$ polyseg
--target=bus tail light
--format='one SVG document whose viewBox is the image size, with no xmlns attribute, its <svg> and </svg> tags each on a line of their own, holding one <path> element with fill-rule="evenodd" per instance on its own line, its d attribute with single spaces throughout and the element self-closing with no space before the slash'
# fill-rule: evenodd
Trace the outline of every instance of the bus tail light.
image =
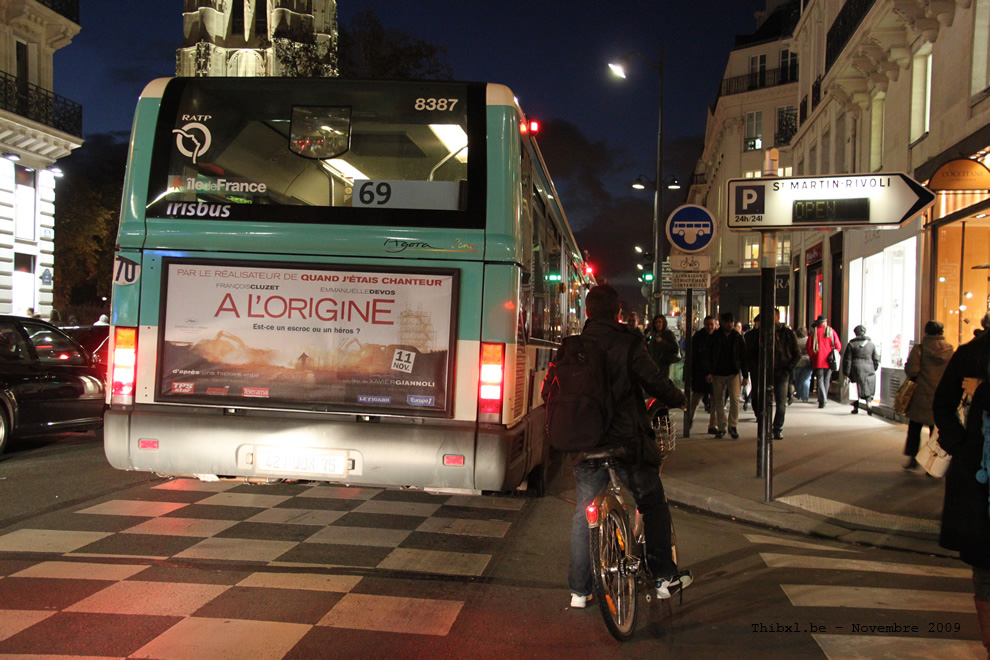
<svg viewBox="0 0 990 660">
<path fill-rule="evenodd" d="M 500 343 L 481 343 L 481 360 L 479 398 L 479 411 L 482 421 L 499 422 L 502 405 L 505 344 Z"/>
<path fill-rule="evenodd" d="M 127 327 L 114 327 L 110 376 L 111 392 L 111 402 L 126 405 L 132 405 L 134 400 L 136 369 L 137 328 Z"/>
</svg>

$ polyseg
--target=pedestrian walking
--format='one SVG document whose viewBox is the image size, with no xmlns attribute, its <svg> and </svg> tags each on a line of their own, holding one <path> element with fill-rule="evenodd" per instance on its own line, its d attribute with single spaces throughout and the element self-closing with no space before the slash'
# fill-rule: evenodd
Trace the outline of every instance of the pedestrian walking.
<svg viewBox="0 0 990 660">
<path fill-rule="evenodd" d="M 774 401 L 775 408 L 772 412 L 772 434 L 774 439 L 783 439 L 783 427 L 785 422 L 787 403 L 791 372 L 800 357 L 800 349 L 794 332 L 780 321 L 780 311 L 774 310 L 774 343 L 771 372 L 767 384 Z M 759 377 L 762 367 L 762 345 L 759 330 L 753 330 L 746 336 L 753 344 L 747 354 L 748 367 L 751 374 L 753 407 L 756 415 L 758 428 L 758 437 L 762 437 L 763 419 L 763 394 L 758 387 Z"/>
<path fill-rule="evenodd" d="M 749 356 L 749 334 L 754 331 L 760 329 L 760 316 L 758 313 L 753 320 L 753 324 L 736 322 L 736 331 L 743 336 L 743 343 L 746 344 L 746 355 Z M 749 405 L 753 396 L 753 383 L 748 383 L 739 387 L 740 397 L 742 400 L 743 410 L 749 410 Z"/>
<path fill-rule="evenodd" d="M 745 344 L 743 338 L 733 326 L 733 316 L 730 311 L 720 314 L 720 327 L 712 334 L 709 349 L 709 367 L 711 371 L 705 378 L 713 387 L 711 402 L 716 414 L 716 438 L 722 438 L 727 430 L 733 440 L 738 438 L 739 399 L 741 384 L 749 384 L 742 374 L 748 373 Z M 725 406 L 726 396 L 728 397 L 729 410 L 727 421 Z"/>
<path fill-rule="evenodd" d="M 793 376 L 795 391 L 795 398 L 806 403 L 810 400 L 810 393 L 812 370 L 810 357 L 806 351 L 802 351 L 798 361 L 793 372 Z M 800 346 L 805 346 L 808 338 L 808 330 L 806 326 L 799 326 L 795 332 L 796 338 Z"/>
<path fill-rule="evenodd" d="M 939 445 L 952 456 L 945 478 L 945 493 L 939 542 L 942 547 L 959 552 L 960 559 L 971 567 L 973 572 L 974 600 L 982 640 L 990 658 L 990 513 L 988 509 L 988 484 L 978 479 L 977 474 L 987 466 L 983 463 L 988 442 L 986 431 L 990 409 L 990 333 L 986 332 L 960 347 L 950 359 L 938 384 L 932 401 L 933 417 L 939 433 Z M 960 420 L 958 409 L 963 398 L 969 396 L 973 399 L 964 420 Z"/>
<path fill-rule="evenodd" d="M 586 306 L 588 319 L 581 334 L 582 340 L 592 342 L 604 355 L 614 406 L 602 439 L 602 446 L 615 445 L 626 447 L 632 460 L 617 470 L 620 478 L 631 490 L 642 515 L 649 567 L 655 577 L 658 598 L 667 598 L 692 583 L 691 572 L 679 570 L 672 555 L 671 516 L 659 475 L 661 458 L 644 401 L 643 390 L 665 402 L 672 408 L 686 407 L 685 396 L 667 379 L 662 376 L 639 337 L 630 326 L 618 322 L 620 309 L 618 293 L 610 285 L 598 285 L 588 292 Z M 571 553 L 568 580 L 571 592 L 571 608 L 585 608 L 592 591 L 592 577 L 586 509 L 609 482 L 609 473 L 579 461 L 573 465 L 576 487 L 576 509 L 572 522 Z M 543 392 L 546 397 L 546 383 Z"/>
<path fill-rule="evenodd" d="M 624 317 L 626 325 L 645 341 L 646 337 L 640 325 L 640 318 L 638 313 L 634 311 L 630 311 Z"/>
<path fill-rule="evenodd" d="M 818 389 L 818 408 L 825 408 L 831 381 L 832 373 L 828 358 L 832 350 L 841 351 L 842 347 L 837 334 L 829 325 L 825 315 L 819 315 L 809 337 L 806 342 L 806 350 L 816 377 Z"/>
<path fill-rule="evenodd" d="M 880 358 L 878 349 L 867 335 L 865 326 L 859 325 L 854 328 L 854 338 L 849 341 L 843 354 L 842 374 L 856 384 L 857 390 L 857 400 L 852 402 L 851 414 L 857 414 L 859 410 L 858 400 L 863 400 L 868 414 L 873 415 L 872 404 L 876 389 L 876 371 L 879 366 Z"/>
<path fill-rule="evenodd" d="M 933 401 L 936 389 L 948 365 L 953 353 L 953 346 L 943 337 L 943 324 L 933 320 L 925 325 L 925 335 L 920 343 L 913 346 L 910 352 L 904 368 L 905 375 L 914 380 L 916 385 L 905 413 L 909 420 L 904 452 L 907 457 L 904 466 L 904 470 L 913 470 L 918 464 L 915 457 L 920 447 L 922 427 L 928 426 L 930 435 L 935 425 L 933 409 Z"/>
<path fill-rule="evenodd" d="M 666 378 L 670 377 L 670 365 L 680 361 L 680 348 L 673 331 L 668 328 L 668 324 L 665 316 L 661 314 L 654 317 L 648 329 L 646 341 L 650 356 L 657 365 L 662 375 Z"/>
<path fill-rule="evenodd" d="M 736 328 L 742 334 L 747 353 L 747 359 L 751 368 L 755 368 L 752 361 L 756 359 L 756 354 L 758 346 L 758 337 L 760 326 L 760 315 L 758 314 L 754 317 L 752 326 L 748 323 L 744 325 L 737 323 Z M 743 410 L 748 411 L 752 398 L 752 392 L 756 382 L 751 382 L 747 385 L 741 386 L 742 396 Z"/>
<path fill-rule="evenodd" d="M 706 397 L 710 397 L 712 390 L 712 385 L 706 376 L 711 372 L 708 365 L 711 338 L 716 329 L 715 317 L 709 315 L 704 318 L 703 325 L 692 337 L 691 358 L 691 399 L 688 412 L 689 418 L 693 421 L 699 403 L 703 403 Z M 715 408 L 709 405 L 706 406 L 708 414 L 708 433 L 713 435 L 717 433 Z"/>
</svg>

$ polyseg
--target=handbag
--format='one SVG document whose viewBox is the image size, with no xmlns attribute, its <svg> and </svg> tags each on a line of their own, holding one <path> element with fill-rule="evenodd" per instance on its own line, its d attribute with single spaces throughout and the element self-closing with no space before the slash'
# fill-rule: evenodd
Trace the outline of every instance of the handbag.
<svg viewBox="0 0 990 660">
<path fill-rule="evenodd" d="M 837 372 L 840 370 L 841 364 L 841 354 L 838 349 L 833 348 L 829 353 L 827 357 L 827 362 L 830 370 Z"/>
<path fill-rule="evenodd" d="M 893 406 L 894 411 L 901 414 L 905 413 L 909 405 L 914 392 L 917 387 L 917 383 L 912 379 L 903 381 L 895 394 Z"/>
<path fill-rule="evenodd" d="M 940 478 L 944 476 L 948 468 L 950 462 L 951 456 L 940 447 L 936 437 L 932 436 L 926 443 L 922 444 L 915 458 L 915 459 L 925 470 L 929 475 L 936 478 Z"/>
</svg>

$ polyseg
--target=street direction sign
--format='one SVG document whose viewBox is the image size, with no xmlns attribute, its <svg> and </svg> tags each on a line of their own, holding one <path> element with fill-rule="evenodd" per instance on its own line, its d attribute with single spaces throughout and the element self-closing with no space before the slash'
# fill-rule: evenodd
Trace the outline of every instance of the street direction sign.
<svg viewBox="0 0 990 660">
<path fill-rule="evenodd" d="M 695 272 L 675 271 L 672 276 L 672 287 L 675 289 L 707 289 L 710 285 L 710 272 Z"/>
<path fill-rule="evenodd" d="M 875 173 L 834 176 L 738 179 L 728 180 L 728 229 L 736 231 L 747 231 L 782 228 L 807 229 L 827 229 L 841 227 L 895 227 L 916 216 L 934 203 L 936 195 L 903 173 Z"/>
<path fill-rule="evenodd" d="M 677 208 L 668 216 L 666 224 L 666 235 L 671 244 L 682 251 L 688 253 L 698 252 L 706 248 L 712 241 L 715 234 L 716 224 L 713 216 L 704 206 L 686 204 Z"/>
<path fill-rule="evenodd" d="M 674 254 L 670 256 L 670 266 L 672 271 L 682 271 L 701 272 L 710 270 L 710 257 L 706 255 L 682 254 Z"/>
</svg>

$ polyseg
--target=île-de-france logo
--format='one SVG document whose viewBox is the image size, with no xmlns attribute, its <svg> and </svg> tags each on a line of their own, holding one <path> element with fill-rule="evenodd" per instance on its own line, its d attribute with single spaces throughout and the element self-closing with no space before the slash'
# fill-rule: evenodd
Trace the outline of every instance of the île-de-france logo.
<svg viewBox="0 0 990 660">
<path fill-rule="evenodd" d="M 202 123 L 197 121 L 192 121 L 172 131 L 176 134 L 176 148 L 184 155 L 192 158 L 192 162 L 196 164 L 198 158 L 207 152 L 211 145 L 212 138 L 210 130 Z"/>
</svg>

